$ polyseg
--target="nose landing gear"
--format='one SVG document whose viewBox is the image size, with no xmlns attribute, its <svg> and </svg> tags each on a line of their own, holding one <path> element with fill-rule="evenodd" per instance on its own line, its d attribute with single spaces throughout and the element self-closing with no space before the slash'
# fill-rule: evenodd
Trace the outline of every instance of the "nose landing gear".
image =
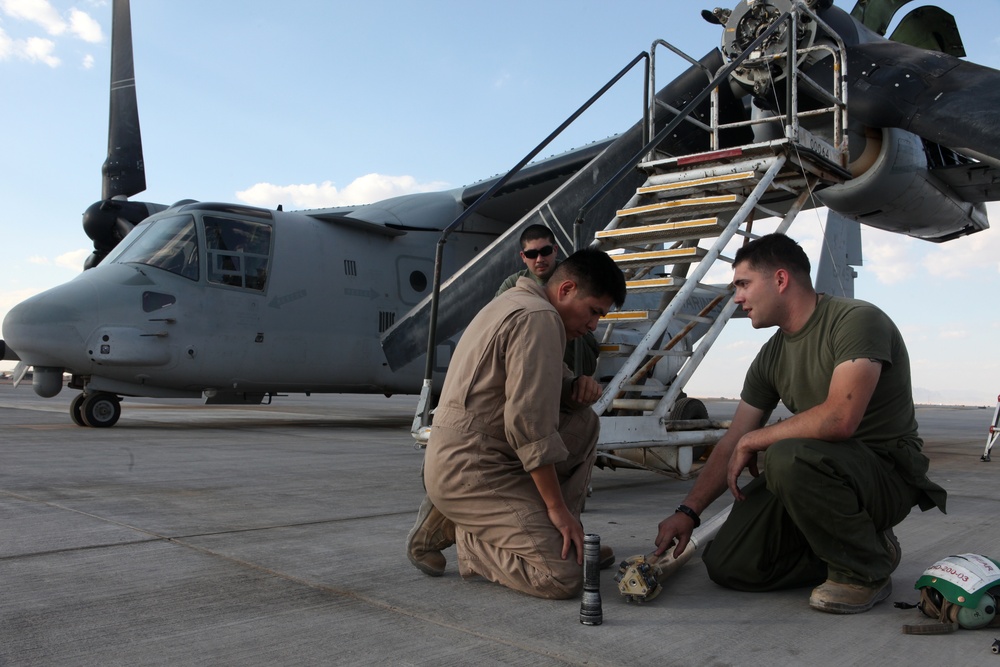
<svg viewBox="0 0 1000 667">
<path fill-rule="evenodd" d="M 87 427 L 106 428 L 115 425 L 121 416 L 120 398 L 115 394 L 104 392 L 99 392 L 92 394 L 81 393 L 72 401 L 70 409 L 71 418 L 77 426 Z"/>
</svg>

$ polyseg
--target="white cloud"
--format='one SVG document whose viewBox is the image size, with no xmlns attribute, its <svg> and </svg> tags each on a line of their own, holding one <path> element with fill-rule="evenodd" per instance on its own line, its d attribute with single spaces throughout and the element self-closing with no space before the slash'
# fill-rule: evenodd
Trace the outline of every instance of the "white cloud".
<svg viewBox="0 0 1000 667">
<path fill-rule="evenodd" d="M 899 235 L 865 228 L 862 232 L 864 265 L 866 269 L 872 272 L 880 283 L 887 284 L 901 283 L 914 275 L 916 264 L 908 251 L 912 248 L 912 241 Z"/>
<path fill-rule="evenodd" d="M 968 338 L 969 335 L 967 331 L 963 330 L 942 330 L 940 333 L 940 338 L 945 339 L 951 340 L 956 339 L 961 339 Z"/>
<path fill-rule="evenodd" d="M 0 9 L 9 16 L 37 24 L 51 35 L 60 35 L 66 31 L 67 25 L 58 12 L 47 0 L 1 0 Z"/>
<path fill-rule="evenodd" d="M 338 189 L 330 180 L 319 184 L 278 185 L 267 183 L 258 183 L 245 190 L 236 192 L 236 196 L 239 200 L 249 204 L 269 208 L 273 208 L 279 204 L 292 208 L 320 208 L 366 204 L 397 196 L 420 192 L 436 191 L 446 188 L 447 184 L 439 182 L 419 183 L 411 176 L 391 176 L 372 173 L 358 178 L 342 189 Z"/>
<path fill-rule="evenodd" d="M 995 227 L 930 248 L 923 261 L 923 266 L 932 276 L 951 279 L 996 276 L 1000 271 L 1000 234 Z"/>
<path fill-rule="evenodd" d="M 61 60 L 57 57 L 53 55 L 55 48 L 55 43 L 47 39 L 33 37 L 25 41 L 23 49 L 19 56 L 30 61 L 43 63 L 53 68 L 59 66 Z"/>
<path fill-rule="evenodd" d="M 95 63 L 95 59 L 93 55 L 88 54 L 83 58 L 82 65 L 85 69 L 92 69 Z"/>
<path fill-rule="evenodd" d="M 84 11 L 74 8 L 69 11 L 69 20 L 64 19 L 48 0 L 0 0 L 0 11 L 10 17 L 28 22 L 40 26 L 49 36 L 58 37 L 68 33 L 89 43 L 103 42 L 103 34 L 100 24 Z M 0 28 L 0 61 L 14 57 L 31 62 L 39 62 L 54 68 L 61 64 L 61 59 L 55 55 L 56 43 L 50 39 L 34 36 L 21 39 L 13 39 Z M 87 56 L 82 63 L 88 69 L 93 66 L 93 56 Z"/>
<path fill-rule="evenodd" d="M 0 61 L 8 59 L 9 57 L 13 55 L 15 47 L 13 40 L 0 28 Z"/>
<path fill-rule="evenodd" d="M 40 62 L 52 67 L 57 67 L 61 62 L 59 58 L 53 55 L 55 48 L 55 43 L 48 39 L 34 37 L 24 40 L 13 40 L 0 28 L 0 61 L 7 60 L 13 57 L 34 62 Z"/>
<path fill-rule="evenodd" d="M 82 248 L 80 249 L 65 253 L 56 257 L 54 261 L 54 265 L 78 272 L 83 270 L 84 262 L 91 253 L 92 249 Z"/>
<path fill-rule="evenodd" d="M 103 39 L 103 34 L 100 24 L 88 14 L 75 8 L 70 11 L 70 31 L 79 38 L 90 43 L 100 43 Z"/>
</svg>

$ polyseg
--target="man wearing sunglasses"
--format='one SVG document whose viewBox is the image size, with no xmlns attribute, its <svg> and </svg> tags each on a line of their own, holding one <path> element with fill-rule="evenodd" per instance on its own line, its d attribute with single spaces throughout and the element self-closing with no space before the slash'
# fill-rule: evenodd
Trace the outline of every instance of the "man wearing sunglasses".
<svg viewBox="0 0 1000 667">
<path fill-rule="evenodd" d="M 526 268 L 507 277 L 500 286 L 495 296 L 498 296 L 514 286 L 521 277 L 531 277 L 540 285 L 544 285 L 555 270 L 558 264 L 558 247 L 553 233 L 547 226 L 532 224 L 523 231 L 520 238 L 521 251 L 520 256 Z M 564 359 L 566 365 L 580 375 L 592 376 L 596 371 L 599 347 L 595 337 L 590 331 L 583 337 L 567 341 Z"/>
<path fill-rule="evenodd" d="M 545 284 L 557 265 L 558 249 L 553 232 L 548 227 L 533 223 L 522 232 L 520 239 L 521 250 L 520 256 L 526 268 L 507 277 L 501 285 L 496 294 L 497 296 L 514 286 L 520 277 L 530 276 L 539 284 Z"/>
<path fill-rule="evenodd" d="M 590 406 L 600 397 L 601 386 L 590 376 L 574 376 L 561 360 L 566 341 L 593 331 L 614 303 L 620 306 L 625 300 L 625 279 L 614 261 L 603 251 L 587 249 L 574 253 L 558 266 L 544 286 L 525 276 L 515 286 L 486 305 L 468 325 L 456 348 L 443 385 L 425 456 L 423 477 L 427 494 L 407 539 L 407 557 L 419 569 L 430 576 L 444 575 L 446 559 L 441 550 L 457 545 L 459 573 L 464 577 L 479 576 L 536 597 L 560 600 L 578 595 L 582 586 L 583 530 L 580 517 L 596 455 L 599 419 Z M 611 549 L 602 554 L 605 567 L 615 562 Z"/>
</svg>

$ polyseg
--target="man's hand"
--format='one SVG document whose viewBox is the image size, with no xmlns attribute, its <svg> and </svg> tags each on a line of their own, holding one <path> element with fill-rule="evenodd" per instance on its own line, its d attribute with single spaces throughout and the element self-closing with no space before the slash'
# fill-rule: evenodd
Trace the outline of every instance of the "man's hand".
<svg viewBox="0 0 1000 667">
<path fill-rule="evenodd" d="M 549 519 L 563 537 L 563 545 L 561 556 L 564 561 L 568 558 L 571 545 L 576 547 L 577 561 L 579 565 L 583 564 L 584 533 L 582 523 L 573 516 L 565 506 L 561 508 L 547 510 Z"/>
<path fill-rule="evenodd" d="M 564 560 L 568 558 L 571 545 L 575 545 L 578 564 L 583 565 L 583 555 L 584 533 L 581 522 L 571 513 L 566 505 L 554 464 L 546 464 L 529 472 L 547 509 L 547 516 L 552 524 L 563 537 L 563 547 L 560 555 Z"/>
<path fill-rule="evenodd" d="M 655 542 L 656 548 L 654 552 L 656 557 L 661 557 L 676 540 L 677 544 L 673 555 L 678 558 L 686 547 L 693 533 L 694 521 L 685 514 L 677 512 L 661 521 L 658 526 L 658 532 Z"/>
<path fill-rule="evenodd" d="M 750 433 L 739 440 L 730 458 L 727 470 L 727 484 L 734 497 L 738 500 L 743 500 L 745 496 L 739 487 L 738 480 L 744 469 L 749 468 L 753 477 L 759 476 L 757 457 L 757 452 L 753 447 L 749 439 Z"/>
<path fill-rule="evenodd" d="M 573 381 L 571 397 L 572 401 L 581 405 L 586 406 L 592 405 L 600 398 L 602 391 L 600 384 L 593 378 L 589 376 L 581 375 Z"/>
</svg>

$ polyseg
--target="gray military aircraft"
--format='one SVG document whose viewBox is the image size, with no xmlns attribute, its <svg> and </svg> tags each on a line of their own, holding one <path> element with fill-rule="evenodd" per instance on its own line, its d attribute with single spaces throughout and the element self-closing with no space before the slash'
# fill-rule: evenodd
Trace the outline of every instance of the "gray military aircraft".
<svg viewBox="0 0 1000 667">
<path fill-rule="evenodd" d="M 114 0 L 108 158 L 104 164 L 102 197 L 84 213 L 84 227 L 95 248 L 81 276 L 15 306 L 3 322 L 3 357 L 33 368 L 33 387 L 40 396 L 57 396 L 68 372 L 70 387 L 82 391 L 71 403 L 71 417 L 80 426 L 109 427 L 118 421 L 122 396 L 205 398 L 211 403 L 258 403 L 277 394 L 296 392 L 418 393 L 429 375 L 442 375 L 452 341 L 505 276 L 517 268 L 517 237 L 525 225 L 541 221 L 557 229 L 562 247 L 593 236 L 624 198 L 608 197 L 574 233 L 572 224 L 588 197 L 643 145 L 645 126 L 641 122 L 616 137 L 529 165 L 544 143 L 508 174 L 461 189 L 399 197 L 364 206 L 293 212 L 184 200 L 169 206 L 128 200 L 146 188 L 135 90 L 128 0 Z M 953 16 L 925 6 L 906 15 L 888 40 L 883 36 L 896 11 L 909 0 L 860 0 L 850 15 L 827 0 L 805 2 L 839 33 L 846 50 L 851 158 L 845 181 L 816 194 L 835 220 L 854 221 L 940 243 L 988 227 L 983 202 L 1000 198 L 996 186 L 1000 140 L 994 126 L 1000 72 L 959 59 L 965 55 Z M 705 89 L 704 70 L 717 71 L 743 51 L 792 5 L 792 0 L 743 0 L 732 10 L 703 11 L 705 19 L 724 26 L 722 44 L 657 93 L 661 126 Z M 720 91 L 720 114 L 729 122 L 782 112 L 781 68 L 736 70 Z M 708 150 L 704 133 L 683 124 L 657 147 L 662 154 L 682 155 Z M 836 77 L 828 58 L 801 65 L 818 87 L 829 89 Z M 736 146 L 760 139 L 749 128 L 723 133 L 723 146 Z M 859 235 L 848 232 L 841 264 L 859 255 Z M 796 40 L 817 39 L 806 24 Z M 431 300 L 432 285 L 442 284 L 440 301 Z M 420 364 L 434 350 L 429 370 Z"/>
</svg>

